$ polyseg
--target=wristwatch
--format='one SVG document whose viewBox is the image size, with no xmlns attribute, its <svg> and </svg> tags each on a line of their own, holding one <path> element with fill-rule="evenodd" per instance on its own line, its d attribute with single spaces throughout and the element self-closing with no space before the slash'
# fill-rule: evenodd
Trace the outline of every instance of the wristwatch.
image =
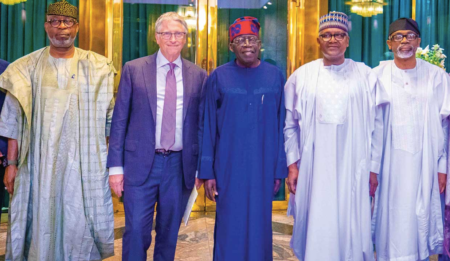
<svg viewBox="0 0 450 261">
<path fill-rule="evenodd" d="M 5 167 L 12 165 L 17 165 L 18 163 L 18 161 L 16 160 L 9 160 L 5 158 L 2 163 L 3 167 L 7 168 Z"/>
</svg>

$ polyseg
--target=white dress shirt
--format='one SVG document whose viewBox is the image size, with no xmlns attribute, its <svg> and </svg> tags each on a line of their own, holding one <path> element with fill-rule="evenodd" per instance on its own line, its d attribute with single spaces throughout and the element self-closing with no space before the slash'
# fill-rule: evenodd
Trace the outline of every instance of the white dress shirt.
<svg viewBox="0 0 450 261">
<path fill-rule="evenodd" d="M 157 106 L 156 115 L 155 138 L 155 149 L 163 149 L 160 142 L 161 136 L 161 129 L 163 113 L 166 82 L 166 76 L 170 69 L 169 62 L 159 50 L 156 58 L 157 76 Z M 173 151 L 181 151 L 183 148 L 183 137 L 182 133 L 183 121 L 183 89 L 182 66 L 181 55 L 173 63 L 176 65 L 174 71 L 176 79 L 177 87 L 176 118 L 175 144 L 169 149 Z M 123 166 L 118 166 L 109 168 L 109 174 L 112 175 L 123 174 Z"/>
</svg>

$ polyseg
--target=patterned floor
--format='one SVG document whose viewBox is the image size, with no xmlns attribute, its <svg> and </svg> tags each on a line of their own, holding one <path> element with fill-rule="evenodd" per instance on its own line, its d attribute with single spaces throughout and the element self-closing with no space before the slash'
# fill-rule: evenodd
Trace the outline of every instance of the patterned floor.
<svg viewBox="0 0 450 261">
<path fill-rule="evenodd" d="M 192 213 L 188 226 L 181 225 L 179 233 L 175 261 L 212 261 L 214 221 L 214 213 Z M 289 246 L 289 242 L 292 234 L 292 229 L 293 221 L 292 217 L 287 217 L 285 212 L 274 212 L 272 217 L 273 231 L 273 252 L 274 260 L 298 260 L 293 254 Z M 125 218 L 123 212 L 115 213 L 115 256 L 105 260 L 107 261 L 120 261 L 122 258 L 122 238 L 125 222 Z M 5 261 L 5 248 L 7 225 L 7 215 L 3 214 L 1 219 L 0 230 L 0 261 Z M 154 245 L 153 243 L 148 251 L 148 260 L 153 260 L 153 255 Z M 437 256 L 432 256 L 429 261 L 438 261 Z M 154 243 L 155 234 L 153 230 L 152 234 Z"/>
<path fill-rule="evenodd" d="M 214 223 L 214 213 L 194 213 L 189 222 L 188 226 L 181 224 L 178 239 L 177 249 L 175 257 L 175 261 L 208 261 L 212 260 Z M 273 216 L 273 243 L 274 260 L 297 260 L 294 256 L 289 246 L 289 241 L 291 237 L 293 221 L 291 217 L 286 217 L 286 213 L 274 213 Z M 117 261 L 121 260 L 122 246 L 122 242 L 121 235 L 123 231 L 120 227 L 122 227 L 124 222 L 124 217 L 121 215 L 116 215 L 116 229 L 115 252 L 115 256 L 107 259 L 107 261 Z M 151 246 L 147 253 L 149 260 L 153 260 L 153 256 L 155 231 L 151 232 L 153 237 Z"/>
</svg>

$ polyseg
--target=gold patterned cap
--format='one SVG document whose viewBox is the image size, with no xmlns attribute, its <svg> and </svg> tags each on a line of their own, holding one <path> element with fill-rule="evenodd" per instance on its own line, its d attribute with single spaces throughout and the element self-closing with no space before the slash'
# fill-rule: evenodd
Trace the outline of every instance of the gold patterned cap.
<svg viewBox="0 0 450 261">
<path fill-rule="evenodd" d="M 72 5 L 65 0 L 64 0 L 51 4 L 48 6 L 47 15 L 57 15 L 71 17 L 77 20 L 78 20 L 78 9 L 76 6 Z"/>
</svg>

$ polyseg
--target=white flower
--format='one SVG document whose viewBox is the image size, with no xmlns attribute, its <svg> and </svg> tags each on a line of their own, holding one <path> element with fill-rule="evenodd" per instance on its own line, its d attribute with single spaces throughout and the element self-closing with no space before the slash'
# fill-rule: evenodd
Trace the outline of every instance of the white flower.
<svg viewBox="0 0 450 261">
<path fill-rule="evenodd" d="M 423 55 L 427 55 L 429 51 L 429 46 L 427 45 L 425 49 L 422 50 L 421 54 Z"/>
<path fill-rule="evenodd" d="M 441 54 L 440 57 L 440 59 L 444 59 L 448 57 L 447 56 L 443 54 Z"/>
<path fill-rule="evenodd" d="M 443 60 L 440 62 L 440 65 L 443 69 L 445 65 L 444 66 L 445 60 Z"/>
<path fill-rule="evenodd" d="M 432 48 L 433 50 L 437 50 L 441 47 L 437 44 L 436 44 L 435 45 L 434 44 Z"/>
<path fill-rule="evenodd" d="M 416 51 L 417 54 L 421 54 L 421 53 L 423 49 L 420 47 L 418 47 Z"/>
</svg>

